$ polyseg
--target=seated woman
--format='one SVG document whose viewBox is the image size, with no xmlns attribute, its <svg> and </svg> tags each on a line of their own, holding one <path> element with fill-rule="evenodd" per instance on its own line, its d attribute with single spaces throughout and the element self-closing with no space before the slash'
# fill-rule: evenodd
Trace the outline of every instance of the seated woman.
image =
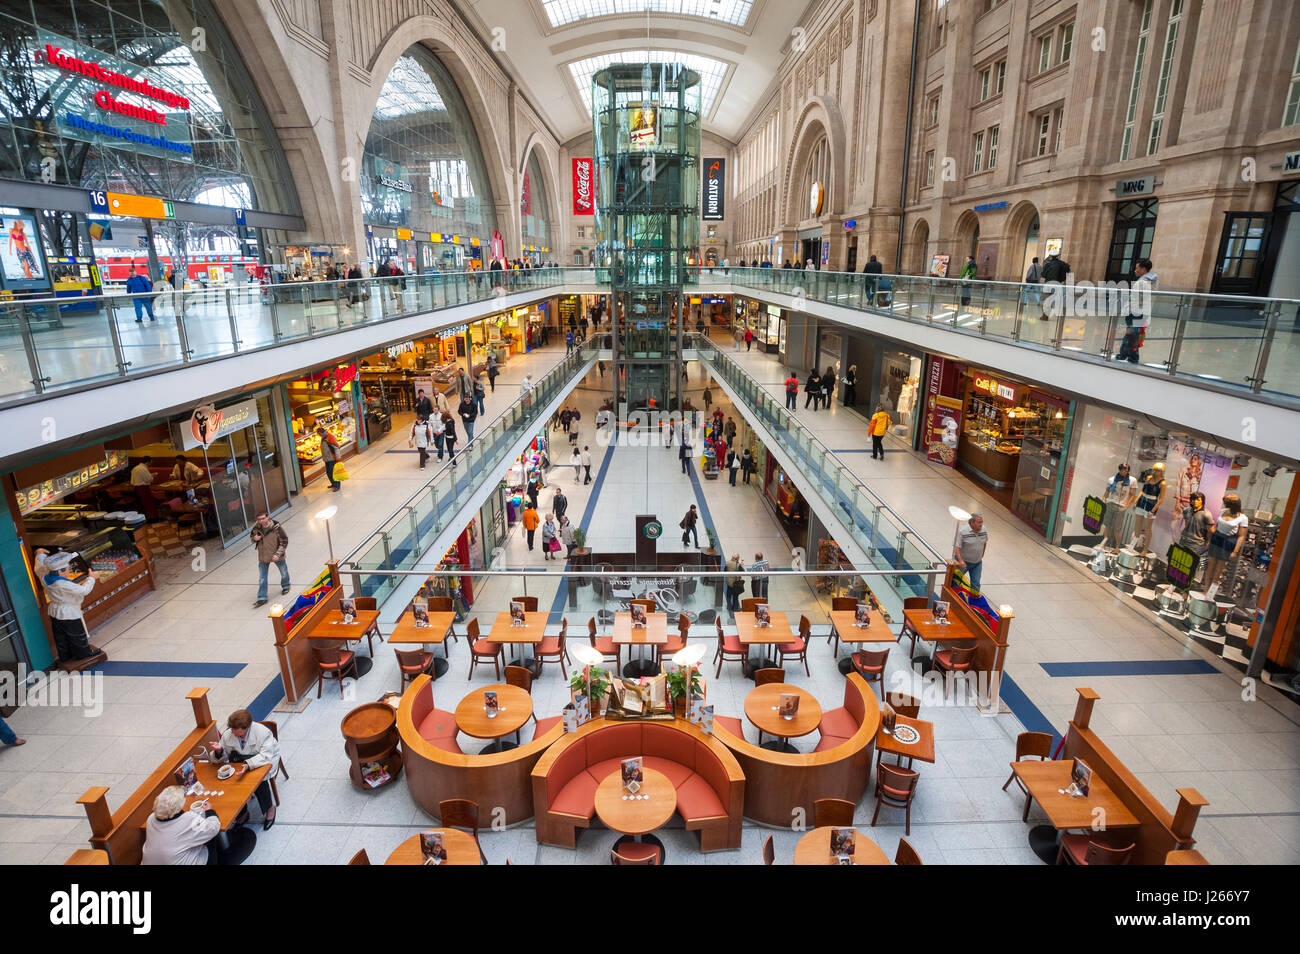
<svg viewBox="0 0 1300 954">
<path fill-rule="evenodd" d="M 205 865 L 209 864 L 238 865 L 248 856 L 255 844 L 252 832 L 238 830 L 231 833 L 229 848 L 222 848 L 220 844 L 220 822 L 205 800 L 196 801 L 189 811 L 184 810 L 185 794 L 182 786 L 174 785 L 162 790 L 155 799 L 153 813 L 146 822 L 146 836 L 141 858 L 142 865 Z"/>
<path fill-rule="evenodd" d="M 244 763 L 251 769 L 270 764 L 271 769 L 256 790 L 255 795 L 263 814 L 263 830 L 269 830 L 275 821 L 275 809 L 269 780 L 276 775 L 279 763 L 278 742 L 269 728 L 263 724 L 255 722 L 247 710 L 240 709 L 232 712 L 227 721 L 228 728 L 221 734 L 219 741 L 209 743 L 214 762 Z"/>
</svg>

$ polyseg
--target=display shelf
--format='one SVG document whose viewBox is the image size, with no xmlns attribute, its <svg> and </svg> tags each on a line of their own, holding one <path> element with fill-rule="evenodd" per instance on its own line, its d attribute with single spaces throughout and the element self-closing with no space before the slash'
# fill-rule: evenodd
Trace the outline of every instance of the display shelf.
<svg viewBox="0 0 1300 954">
<path fill-rule="evenodd" d="M 389 784 L 400 775 L 402 768 L 402 754 L 399 747 L 400 739 L 396 726 L 396 712 L 383 700 L 364 704 L 350 711 L 341 722 L 340 728 L 345 740 L 345 752 L 350 760 L 349 775 L 354 785 L 364 790 L 369 790 Z M 376 785 L 366 782 L 364 766 L 381 765 L 388 777 Z"/>
</svg>

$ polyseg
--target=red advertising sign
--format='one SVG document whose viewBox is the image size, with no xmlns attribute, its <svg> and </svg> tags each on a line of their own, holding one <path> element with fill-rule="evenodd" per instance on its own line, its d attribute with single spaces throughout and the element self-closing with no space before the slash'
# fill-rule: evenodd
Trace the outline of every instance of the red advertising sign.
<svg viewBox="0 0 1300 954">
<path fill-rule="evenodd" d="M 960 432 L 962 413 L 962 400 L 943 396 L 945 371 L 949 369 L 949 363 L 943 358 L 931 357 L 927 376 L 925 429 L 922 438 L 928 461 L 954 466 Z"/>
<path fill-rule="evenodd" d="M 572 159 L 573 197 L 572 215 L 594 215 L 594 166 L 593 159 L 589 157 Z"/>
<path fill-rule="evenodd" d="M 526 215 L 531 215 L 531 189 L 529 172 L 525 170 L 522 187 L 521 196 L 521 214 Z"/>
</svg>

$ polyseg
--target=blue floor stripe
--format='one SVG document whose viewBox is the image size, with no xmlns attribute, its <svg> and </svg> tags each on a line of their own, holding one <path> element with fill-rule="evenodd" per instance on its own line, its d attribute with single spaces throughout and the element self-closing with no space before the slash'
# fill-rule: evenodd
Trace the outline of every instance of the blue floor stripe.
<svg viewBox="0 0 1300 954">
<path fill-rule="evenodd" d="M 277 674 L 246 708 L 250 713 L 255 721 L 263 721 L 269 716 L 274 708 L 284 697 L 284 692 L 281 677 Z"/>
<path fill-rule="evenodd" d="M 1052 750 L 1059 743 L 1061 736 L 1046 717 L 1015 682 L 1010 675 L 1004 672 L 1001 677 L 999 695 L 1027 731 L 1043 732 L 1052 736 Z"/>
<path fill-rule="evenodd" d="M 717 551 L 722 557 L 722 562 L 725 567 L 726 559 L 726 551 L 722 543 L 720 534 L 712 519 L 710 511 L 705 497 L 697 470 L 698 458 L 702 452 L 696 451 L 693 446 L 691 460 L 689 461 L 688 476 L 691 482 L 696 499 L 699 505 L 700 514 L 706 530 L 712 529 L 717 540 Z M 702 440 L 702 429 L 698 434 L 698 439 Z M 719 480 L 723 479 L 719 476 Z"/>
<path fill-rule="evenodd" d="M 1196 659 L 1172 659 L 1174 660 L 1102 661 L 1039 663 L 1043 670 L 1054 677 L 1116 676 L 1196 674 L 1217 674 L 1218 670 L 1204 660 Z"/>
<path fill-rule="evenodd" d="M 591 487 L 583 514 L 578 525 L 584 532 L 588 532 L 598 498 L 609 468 L 616 443 L 619 435 L 616 431 L 613 435 L 614 442 L 607 446 L 605 453 Z M 558 588 L 549 613 L 548 621 L 556 621 L 564 615 L 568 594 L 568 588 L 571 584 L 572 578 L 567 578 Z M 572 564 L 566 561 L 564 570 L 573 570 Z"/>
<path fill-rule="evenodd" d="M 100 665 L 93 667 L 91 671 L 100 672 L 107 676 L 181 677 L 190 678 L 235 678 L 247 665 L 243 663 L 178 662 L 134 661 L 107 661 Z"/>
</svg>

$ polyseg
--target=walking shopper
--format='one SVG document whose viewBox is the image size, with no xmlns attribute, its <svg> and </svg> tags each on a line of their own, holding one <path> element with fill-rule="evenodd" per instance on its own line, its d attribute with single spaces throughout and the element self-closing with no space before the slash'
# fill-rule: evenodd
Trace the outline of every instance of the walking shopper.
<svg viewBox="0 0 1300 954">
<path fill-rule="evenodd" d="M 486 390 L 484 382 L 486 378 L 485 372 L 480 374 L 474 383 L 472 395 L 477 407 L 478 414 L 485 414 L 485 409 L 484 403 L 486 395 Z"/>
<path fill-rule="evenodd" d="M 681 464 L 681 470 L 683 474 L 689 473 L 691 464 L 691 448 L 685 426 L 684 424 L 680 440 L 679 457 Z"/>
<path fill-rule="evenodd" d="M 557 518 L 566 514 L 568 503 L 567 498 L 563 493 L 561 489 L 557 487 L 553 500 L 552 511 Z"/>
<path fill-rule="evenodd" d="M 542 526 L 542 546 L 544 554 L 544 559 L 549 560 L 554 559 L 553 553 L 559 549 L 558 538 L 558 533 L 553 514 L 548 514 Z"/>
<path fill-rule="evenodd" d="M 536 473 L 530 474 L 527 490 L 527 494 L 530 508 L 536 510 L 540 493 L 540 482 Z"/>
<path fill-rule="evenodd" d="M 808 409 L 810 402 L 815 402 L 820 401 L 821 389 L 821 380 L 816 368 L 810 370 L 805 381 L 805 409 Z M 812 408 L 815 412 L 818 406 L 814 403 Z"/>
<path fill-rule="evenodd" d="M 419 414 L 411 429 L 408 439 L 408 448 L 413 447 L 418 450 L 419 458 L 419 469 L 424 469 L 429 457 L 428 448 L 433 442 L 433 432 L 429 425 L 427 417 L 423 414 Z"/>
<path fill-rule="evenodd" d="M 751 577 L 751 596 L 765 599 L 768 595 L 769 577 L 757 575 L 770 571 L 770 563 L 764 559 L 762 552 L 755 552 L 754 560 L 749 567 L 749 571 L 755 575 Z"/>
<path fill-rule="evenodd" d="M 976 513 L 969 516 L 968 527 L 959 530 L 957 543 L 954 549 L 954 558 L 976 592 L 981 590 L 982 564 L 988 541 L 988 534 L 983 528 L 983 519 L 981 514 Z"/>
<path fill-rule="evenodd" d="M 490 356 L 487 369 L 487 375 L 490 389 L 494 394 L 495 390 L 495 379 L 500 375 L 500 370 L 495 360 L 495 356 Z"/>
<path fill-rule="evenodd" d="M 572 413 L 569 408 L 565 407 L 559 413 L 559 420 L 563 431 L 567 434 L 570 428 L 571 415 Z"/>
<path fill-rule="evenodd" d="M 153 297 L 149 294 L 153 288 L 152 283 L 147 275 L 137 273 L 135 267 L 129 267 L 128 272 L 128 278 L 125 287 L 127 294 L 136 296 L 132 299 L 136 316 L 135 323 L 143 323 L 142 310 L 147 310 L 150 321 L 156 321 L 153 306 Z"/>
<path fill-rule="evenodd" d="M 102 651 L 90 644 L 82 612 L 82 602 L 95 586 L 95 577 L 89 575 L 83 583 L 74 582 L 71 564 L 76 554 L 65 550 L 46 557 L 38 551 L 35 567 L 38 573 L 44 573 L 43 580 L 47 603 L 47 610 L 59 659 L 64 662 L 93 658 Z"/>
<path fill-rule="evenodd" d="M 433 413 L 433 404 L 423 390 L 418 390 L 415 407 L 415 412 L 417 416 L 422 415 L 426 418 L 430 417 Z"/>
<path fill-rule="evenodd" d="M 1140 307 L 1125 316 L 1126 331 L 1117 358 L 1135 364 L 1139 363 L 1139 351 L 1144 342 L 1147 329 L 1150 323 L 1151 299 L 1149 292 L 1154 292 L 1158 280 L 1156 274 L 1152 271 L 1153 265 L 1152 260 L 1143 258 L 1135 264 L 1134 271 L 1137 277 L 1134 286 L 1133 296 Z M 1137 292 L 1138 283 L 1143 283 L 1147 286 L 1141 293 Z"/>
<path fill-rule="evenodd" d="M 736 484 L 736 475 L 739 468 L 739 458 L 733 446 L 727 453 L 726 460 L 726 466 L 729 472 L 729 484 L 734 487 Z"/>
<path fill-rule="evenodd" d="M 751 350 L 754 337 L 753 330 L 747 327 L 744 334 L 744 338 L 747 352 Z"/>
<path fill-rule="evenodd" d="M 570 330 L 565 333 L 566 350 L 566 354 L 572 353 L 574 351 L 575 339 L 574 332 Z"/>
<path fill-rule="evenodd" d="M 845 406 L 854 407 L 856 403 L 856 380 L 857 376 L 856 365 L 851 365 L 845 375 L 844 380 L 845 389 L 843 402 Z"/>
<path fill-rule="evenodd" d="M 706 412 L 708 412 L 712 405 L 712 395 L 710 387 L 706 386 L 702 394 L 702 400 L 705 406 Z"/>
<path fill-rule="evenodd" d="M 833 366 L 829 366 L 822 377 L 822 409 L 828 409 L 833 398 L 837 381 L 837 375 L 836 370 Z"/>
<path fill-rule="evenodd" d="M 581 478 L 581 472 L 582 460 L 580 452 L 576 445 L 572 449 L 570 463 L 574 469 L 574 482 L 577 483 Z"/>
<path fill-rule="evenodd" d="M 290 576 L 285 557 L 288 540 L 287 534 L 282 525 L 270 518 L 266 512 L 258 513 L 249 538 L 255 544 L 259 568 L 259 581 L 257 597 L 254 607 L 262 606 L 267 602 L 268 574 L 270 564 L 274 563 L 279 571 L 282 595 L 289 593 L 291 587 Z"/>
<path fill-rule="evenodd" d="M 688 540 L 688 535 L 692 539 L 696 548 L 700 547 L 699 546 L 698 534 L 696 526 L 698 521 L 698 513 L 696 505 L 692 504 L 678 525 L 683 529 L 682 540 L 682 544 L 685 546 Z"/>
<path fill-rule="evenodd" d="M 872 441 L 872 459 L 884 459 L 884 453 L 883 438 L 890 424 L 890 417 L 883 405 L 878 405 L 869 423 L 869 431 Z"/>
<path fill-rule="evenodd" d="M 454 449 L 457 441 L 457 433 L 455 425 L 455 420 L 450 413 L 445 413 L 442 419 L 444 427 L 444 442 L 450 461 L 455 465 Z"/>
<path fill-rule="evenodd" d="M 792 370 L 785 382 L 786 401 L 785 403 L 786 409 L 792 411 L 797 410 L 797 396 L 799 383 L 797 377 Z"/>
<path fill-rule="evenodd" d="M 570 558 L 576 545 L 575 542 L 572 523 L 565 515 L 558 518 L 558 536 L 560 543 L 565 549 L 566 559 Z"/>
<path fill-rule="evenodd" d="M 467 442 L 473 441 L 475 421 L 478 415 L 478 409 L 472 396 L 467 396 L 461 399 L 458 409 L 458 414 L 462 421 L 464 428 Z"/>
<path fill-rule="evenodd" d="M 445 443 L 445 426 L 443 422 L 443 414 L 436 411 L 428 418 L 428 422 L 432 436 L 432 441 L 437 453 L 437 459 L 440 463 L 443 459 Z"/>
<path fill-rule="evenodd" d="M 334 478 L 334 470 L 341 454 L 340 445 L 331 433 L 322 425 L 317 425 L 317 434 L 320 439 L 320 449 L 321 457 L 325 467 L 327 479 L 330 483 L 332 492 L 340 491 L 341 483 Z"/>
<path fill-rule="evenodd" d="M 744 588 L 744 578 L 739 575 L 744 569 L 739 553 L 735 553 L 728 561 L 725 569 L 732 574 L 725 577 L 727 609 L 734 614 L 740 610 L 740 601 Z"/>
<path fill-rule="evenodd" d="M 592 460 L 588 444 L 584 445 L 582 452 L 582 464 L 585 470 L 584 485 L 589 485 L 592 481 L 591 472 Z"/>
<path fill-rule="evenodd" d="M 741 461 L 742 479 L 745 484 L 749 484 L 751 476 L 757 467 L 751 450 L 747 448 L 744 452 Z"/>
<path fill-rule="evenodd" d="M 571 444 L 576 444 L 578 437 L 578 425 L 581 419 L 581 412 L 576 408 L 572 408 L 570 416 L 569 438 Z"/>
</svg>

